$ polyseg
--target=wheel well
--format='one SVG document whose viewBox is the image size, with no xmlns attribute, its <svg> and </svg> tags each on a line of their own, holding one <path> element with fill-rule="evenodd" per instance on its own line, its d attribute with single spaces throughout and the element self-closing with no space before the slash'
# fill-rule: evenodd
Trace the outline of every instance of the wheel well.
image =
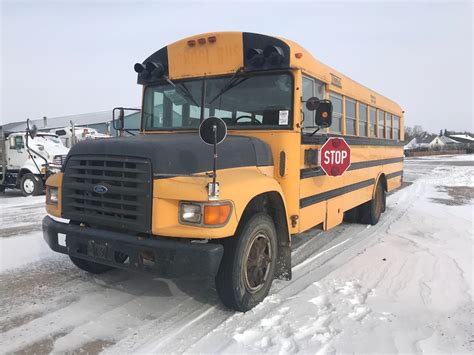
<svg viewBox="0 0 474 355">
<path fill-rule="evenodd" d="M 17 185 L 20 184 L 21 179 L 25 174 L 32 173 L 31 171 L 25 168 L 21 168 L 17 177 Z"/>
<path fill-rule="evenodd" d="M 278 243 L 278 252 L 275 276 L 278 278 L 287 280 L 291 279 L 291 252 L 290 237 L 288 231 L 287 217 L 285 207 L 281 195 L 275 191 L 271 191 L 255 196 L 247 205 L 238 224 L 236 235 L 240 230 L 253 215 L 258 212 L 265 212 L 271 217 L 275 225 Z"/>
</svg>

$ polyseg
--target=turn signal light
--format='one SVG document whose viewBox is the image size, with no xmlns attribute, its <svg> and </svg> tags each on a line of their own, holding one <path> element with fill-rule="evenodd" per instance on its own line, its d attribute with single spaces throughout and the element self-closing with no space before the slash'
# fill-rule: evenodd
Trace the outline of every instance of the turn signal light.
<svg viewBox="0 0 474 355">
<path fill-rule="evenodd" d="M 304 53 L 297 52 L 299 53 L 295 53 L 295 57 L 298 59 L 302 58 L 303 54 Z"/>
<path fill-rule="evenodd" d="M 229 217 L 231 210 L 231 204 L 223 204 L 219 205 L 204 205 L 204 225 L 222 225 L 226 223 Z"/>
</svg>

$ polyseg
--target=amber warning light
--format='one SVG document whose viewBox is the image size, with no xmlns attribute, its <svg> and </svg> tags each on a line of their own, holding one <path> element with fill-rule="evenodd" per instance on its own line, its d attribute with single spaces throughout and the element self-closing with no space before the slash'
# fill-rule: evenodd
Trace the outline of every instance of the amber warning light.
<svg viewBox="0 0 474 355">
<path fill-rule="evenodd" d="M 196 43 L 203 45 L 207 43 L 205 42 L 211 43 L 215 43 L 217 40 L 216 36 L 210 36 L 206 38 L 203 37 L 196 40 L 195 39 L 189 40 L 187 42 L 188 46 L 192 47 L 196 46 Z"/>
</svg>

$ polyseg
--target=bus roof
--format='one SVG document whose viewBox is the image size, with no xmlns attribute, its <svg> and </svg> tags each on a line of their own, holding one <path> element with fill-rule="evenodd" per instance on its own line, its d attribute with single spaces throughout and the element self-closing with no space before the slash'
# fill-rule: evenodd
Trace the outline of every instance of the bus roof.
<svg viewBox="0 0 474 355">
<path fill-rule="evenodd" d="M 328 90 L 350 97 L 371 106 L 375 106 L 395 114 L 401 115 L 403 113 L 402 109 L 398 104 L 373 90 L 368 88 L 316 59 L 305 49 L 295 42 L 282 38 L 282 40 L 290 46 L 292 55 L 289 65 L 293 68 L 300 68 L 304 73 L 309 75 L 324 82 L 328 85 Z M 297 58 L 297 53 L 300 58 Z"/>
<path fill-rule="evenodd" d="M 246 71 L 280 69 L 286 68 L 293 69 L 299 69 L 305 74 L 327 83 L 328 90 L 354 99 L 358 101 L 400 116 L 403 112 L 400 106 L 393 101 L 362 85 L 317 60 L 307 51 L 295 42 L 286 39 L 248 32 L 213 32 L 195 35 L 182 39 L 162 48 L 147 58 L 143 63 L 143 68 L 148 63 L 160 63 L 157 71 L 173 79 L 219 75 L 232 73 L 243 67 Z M 248 53 L 253 50 L 262 51 L 276 46 L 281 54 L 281 60 L 269 65 L 259 68 L 253 65 Z M 138 84 L 147 84 L 152 82 L 153 78 L 146 71 L 138 74 Z"/>
</svg>

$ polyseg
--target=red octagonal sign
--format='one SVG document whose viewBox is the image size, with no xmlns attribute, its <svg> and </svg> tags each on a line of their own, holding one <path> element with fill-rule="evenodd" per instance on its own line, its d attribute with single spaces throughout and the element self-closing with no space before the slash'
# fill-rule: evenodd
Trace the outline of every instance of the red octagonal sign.
<svg viewBox="0 0 474 355">
<path fill-rule="evenodd" d="M 340 176 L 350 167 L 351 163 L 351 150 L 349 146 L 343 138 L 335 137 L 330 137 L 326 142 L 320 149 L 320 163 L 321 167 L 328 176 Z"/>
</svg>

